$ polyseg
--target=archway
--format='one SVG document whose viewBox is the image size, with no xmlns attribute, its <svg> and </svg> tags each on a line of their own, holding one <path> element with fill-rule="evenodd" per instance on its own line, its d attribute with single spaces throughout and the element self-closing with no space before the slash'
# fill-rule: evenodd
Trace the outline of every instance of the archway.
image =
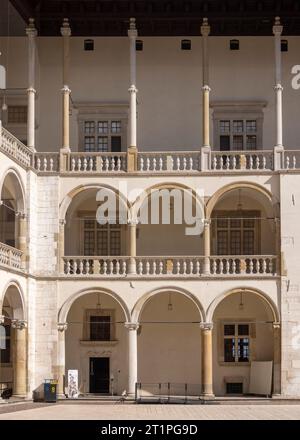
<svg viewBox="0 0 300 440">
<path fill-rule="evenodd" d="M 193 296 L 178 289 L 167 288 L 159 291 L 153 292 L 140 300 L 135 309 L 133 315 L 137 317 L 139 322 L 138 337 L 138 380 L 143 390 L 154 394 L 158 392 L 159 383 L 163 388 L 169 383 L 171 394 L 182 395 L 186 393 L 190 395 L 201 395 L 201 333 L 202 311 L 201 306 Z"/>
<path fill-rule="evenodd" d="M 22 398 L 26 397 L 27 391 L 27 323 L 25 320 L 25 315 L 24 300 L 19 285 L 12 281 L 7 287 L 4 294 L 2 305 L 2 310 L 0 310 L 0 322 L 4 326 L 5 332 L 5 345 L 4 349 L 0 350 L 1 359 L 0 376 L 0 381 L 1 389 L 6 391 L 7 396 L 13 395 L 15 397 Z"/>
<path fill-rule="evenodd" d="M 279 393 L 280 389 L 280 336 L 279 319 L 276 307 L 268 297 L 262 293 L 251 289 L 238 289 L 216 298 L 209 308 L 207 315 L 213 322 L 213 379 L 214 391 L 216 395 L 224 395 L 245 394 L 253 392 L 253 380 L 251 381 L 251 369 L 253 373 L 254 365 L 262 365 L 265 369 L 265 384 L 270 381 L 271 388 L 269 392 L 264 394 Z M 262 378 L 257 375 L 258 380 Z"/>
<path fill-rule="evenodd" d="M 59 376 L 65 376 L 65 383 L 60 385 L 60 393 L 64 393 L 68 384 L 67 374 L 69 370 L 78 370 L 78 390 L 80 394 L 121 394 L 123 390 L 127 389 L 128 377 L 128 341 L 128 332 L 124 324 L 128 321 L 129 313 L 123 302 L 111 292 L 99 289 L 91 289 L 85 292 L 80 292 L 65 303 L 59 313 L 60 326 L 63 327 L 62 322 L 66 322 L 68 327 L 61 328 L 60 352 L 65 346 L 65 360 L 62 355 Z"/>
</svg>

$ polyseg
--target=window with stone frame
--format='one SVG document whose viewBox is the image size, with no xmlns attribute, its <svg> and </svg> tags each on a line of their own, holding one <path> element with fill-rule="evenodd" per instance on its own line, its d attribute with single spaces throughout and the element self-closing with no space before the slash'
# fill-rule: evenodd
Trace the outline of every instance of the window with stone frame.
<svg viewBox="0 0 300 440">
<path fill-rule="evenodd" d="M 84 330 L 83 339 L 90 341 L 110 341 L 115 340 L 115 311 L 112 309 L 104 309 L 89 309 L 85 310 L 84 321 Z"/>
<path fill-rule="evenodd" d="M 217 255 L 257 255 L 260 251 L 260 211 L 246 211 L 243 210 L 239 211 L 215 211 L 212 220 L 212 237 L 214 253 Z"/>
<path fill-rule="evenodd" d="M 211 107 L 213 108 L 214 150 L 221 151 L 250 151 L 262 149 L 263 137 L 263 109 L 267 104 L 264 102 L 246 102 L 248 101 L 238 102 L 231 101 L 229 102 L 212 102 Z"/>
<path fill-rule="evenodd" d="M 224 362 L 229 363 L 246 363 L 250 362 L 250 323 L 228 323 L 222 323 L 223 329 L 223 352 Z"/>
<path fill-rule="evenodd" d="M 96 119 L 84 120 L 83 150 L 87 152 L 120 152 L 122 148 L 122 135 L 123 137 L 122 121 L 113 119 L 102 120 Z"/>
<path fill-rule="evenodd" d="M 8 109 L 7 120 L 8 124 L 26 124 L 27 122 L 27 106 L 25 105 L 8 105 Z"/>
<path fill-rule="evenodd" d="M 82 224 L 83 232 L 82 230 L 83 240 L 83 256 L 117 256 L 121 255 L 121 227 L 119 223 L 111 224 L 107 223 L 103 225 L 99 224 L 96 219 L 88 218 L 83 218 Z"/>
</svg>

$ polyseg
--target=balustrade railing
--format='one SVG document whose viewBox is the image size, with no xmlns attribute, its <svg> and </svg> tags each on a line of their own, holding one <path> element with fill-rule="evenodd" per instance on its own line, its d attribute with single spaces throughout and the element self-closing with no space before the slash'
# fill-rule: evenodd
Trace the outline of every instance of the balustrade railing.
<svg viewBox="0 0 300 440">
<path fill-rule="evenodd" d="M 106 173 L 110 173 L 125 172 L 127 168 L 126 162 L 127 162 L 126 156 L 126 152 L 118 153 L 90 153 L 84 152 L 86 153 L 71 153 L 69 159 L 68 170 L 66 171 L 73 172 L 86 173 L 91 172 Z"/>
<path fill-rule="evenodd" d="M 9 267 L 16 269 L 21 269 L 21 267 L 22 251 L 19 250 L 13 247 L 7 245 L 3 243 L 0 243 L 0 264 Z"/>
<path fill-rule="evenodd" d="M 200 152 L 168 152 L 138 152 L 138 171 L 141 172 L 186 172 L 192 172 L 200 170 Z"/>
<path fill-rule="evenodd" d="M 58 172 L 59 170 L 59 153 L 35 153 L 34 158 L 34 168 L 39 172 L 47 172 L 45 173 Z"/>
<path fill-rule="evenodd" d="M 209 257 L 210 264 L 209 273 L 205 273 L 205 256 L 165 256 L 161 257 L 155 256 L 140 256 L 135 258 L 136 268 L 135 276 L 140 277 L 162 276 L 179 277 L 190 276 L 188 277 L 211 276 L 235 276 L 239 275 L 252 276 L 272 276 L 277 274 L 276 260 L 276 256 L 215 256 Z M 91 275 L 110 276 L 119 276 L 134 275 L 129 270 L 130 257 L 126 256 L 112 256 L 108 257 L 92 256 L 71 256 L 67 257 L 63 257 L 64 265 L 64 274 L 70 276 L 87 276 Z"/>
<path fill-rule="evenodd" d="M 1 131 L 1 137 L 2 141 L 0 143 L 0 149 L 10 157 L 16 160 L 20 165 L 24 167 L 28 167 L 31 165 L 33 154 L 28 147 L 27 147 L 20 141 L 2 126 Z"/>
<path fill-rule="evenodd" d="M 217 151 L 211 151 L 211 171 L 232 171 L 239 170 L 256 171 L 273 170 L 273 151 L 223 151 L 225 152 Z"/>
</svg>

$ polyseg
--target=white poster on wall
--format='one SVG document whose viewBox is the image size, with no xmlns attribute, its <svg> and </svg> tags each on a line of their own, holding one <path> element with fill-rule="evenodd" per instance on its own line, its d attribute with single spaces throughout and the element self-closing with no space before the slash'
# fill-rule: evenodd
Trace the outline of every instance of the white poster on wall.
<svg viewBox="0 0 300 440">
<path fill-rule="evenodd" d="M 272 387 L 272 375 L 273 361 L 251 361 L 250 376 L 249 393 L 252 394 L 262 395 L 269 396 L 271 395 Z"/>
<path fill-rule="evenodd" d="M 78 398 L 79 393 L 78 386 L 78 370 L 68 370 L 68 397 L 71 398 Z"/>
</svg>

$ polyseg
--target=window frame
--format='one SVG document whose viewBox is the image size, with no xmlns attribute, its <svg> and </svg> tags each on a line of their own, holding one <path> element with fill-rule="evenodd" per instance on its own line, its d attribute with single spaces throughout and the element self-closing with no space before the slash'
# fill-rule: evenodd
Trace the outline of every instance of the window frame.
<svg viewBox="0 0 300 440">
<path fill-rule="evenodd" d="M 86 341 L 96 343 L 111 342 L 116 341 L 116 337 L 115 314 L 115 309 L 106 308 L 102 309 L 85 309 L 83 316 L 83 337 L 82 341 Z M 98 339 L 100 340 L 91 339 L 90 330 L 90 324 L 92 316 L 99 316 L 97 317 L 106 316 L 110 316 L 110 340 Z"/>
</svg>

